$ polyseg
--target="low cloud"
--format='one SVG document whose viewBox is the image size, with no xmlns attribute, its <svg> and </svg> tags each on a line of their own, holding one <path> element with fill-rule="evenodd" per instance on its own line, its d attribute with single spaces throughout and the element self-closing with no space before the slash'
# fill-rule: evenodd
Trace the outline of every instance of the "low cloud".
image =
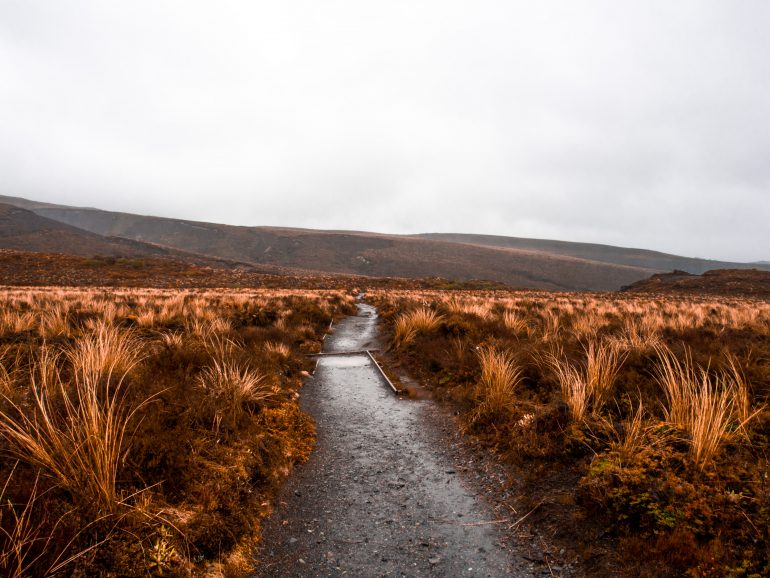
<svg viewBox="0 0 770 578">
<path fill-rule="evenodd" d="M 399 233 L 445 231 L 529 236 L 636 246 L 693 256 L 740 260 L 770 259 L 770 164 L 770 73 L 768 69 L 770 4 L 715 1 L 574 3 L 448 2 L 134 2 L 120 5 L 91 1 L 23 1 L 3 2 L 0 17 L 0 192 L 54 202 L 238 224 L 360 229 Z"/>
</svg>

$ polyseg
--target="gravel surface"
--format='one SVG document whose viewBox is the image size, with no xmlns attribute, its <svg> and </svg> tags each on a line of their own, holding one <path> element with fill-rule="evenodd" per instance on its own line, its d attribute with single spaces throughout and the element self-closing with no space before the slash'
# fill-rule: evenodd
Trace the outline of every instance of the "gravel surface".
<svg viewBox="0 0 770 578">
<path fill-rule="evenodd" d="M 467 469 L 448 439 L 447 417 L 432 401 L 403 399 L 393 395 L 366 354 L 321 357 L 314 377 L 303 387 L 302 408 L 316 420 L 318 444 L 308 463 L 298 466 L 281 493 L 275 512 L 266 522 L 263 537 L 261 576 L 521 576 L 538 575 L 506 546 L 498 529 L 505 524 L 463 472 Z M 325 352 L 357 351 L 376 346 L 376 312 L 372 306 L 359 304 L 359 315 L 342 321 L 326 340 Z"/>
</svg>

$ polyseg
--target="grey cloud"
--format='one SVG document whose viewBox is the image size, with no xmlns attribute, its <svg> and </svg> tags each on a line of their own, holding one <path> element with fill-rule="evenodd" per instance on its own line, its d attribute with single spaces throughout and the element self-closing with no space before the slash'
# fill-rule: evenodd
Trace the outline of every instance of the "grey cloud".
<svg viewBox="0 0 770 578">
<path fill-rule="evenodd" d="M 231 223 L 363 229 L 391 232 L 453 231 L 544 237 L 648 247 L 687 255 L 740 260 L 770 259 L 770 164 L 770 35 L 770 5 L 756 0 L 738 4 L 724 0 L 548 2 L 342 2 L 137 2 L 116 4 L 85 0 L 9 0 L 0 6 L 0 187 L 3 193 L 50 201 Z"/>
</svg>

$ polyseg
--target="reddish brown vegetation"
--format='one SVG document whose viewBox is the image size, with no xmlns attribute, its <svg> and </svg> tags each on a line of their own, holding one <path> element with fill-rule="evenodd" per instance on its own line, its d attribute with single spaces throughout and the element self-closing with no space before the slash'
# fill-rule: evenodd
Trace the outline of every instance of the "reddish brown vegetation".
<svg viewBox="0 0 770 578">
<path fill-rule="evenodd" d="M 719 270 L 708 271 L 702 275 L 694 275 L 679 271 L 663 274 L 658 274 L 624 288 L 625 291 L 639 293 L 660 293 L 664 294 L 738 296 L 765 299 L 770 298 L 770 272 L 765 270 L 750 269 L 746 270 L 723 269 Z"/>
<path fill-rule="evenodd" d="M 0 550 L 0 572 L 6 576 L 95 575 L 130 576 L 199 574 L 203 571 L 231 576 L 245 575 L 253 565 L 253 545 L 259 537 L 260 518 L 269 512 L 274 490 L 296 462 L 307 458 L 313 443 L 313 424 L 298 408 L 297 399 L 303 370 L 312 368 L 304 353 L 320 350 L 321 338 L 332 319 L 351 311 L 352 298 L 340 291 L 212 291 L 5 289 L 0 307 Z"/>
<path fill-rule="evenodd" d="M 271 272 L 269 267 L 234 266 L 231 262 L 218 266 L 204 266 L 188 261 L 167 257 L 142 257 L 122 258 L 103 256 L 84 257 L 51 253 L 40 253 L 0 249 L 0 278 L 4 285 L 37 287 L 46 286 L 84 287 L 84 286 L 144 287 L 185 289 L 202 287 L 221 288 L 263 288 L 354 289 L 363 285 L 398 289 L 417 288 L 431 288 L 442 289 L 505 288 L 502 284 L 482 281 L 455 282 L 439 278 L 420 280 L 394 278 L 384 279 L 330 274 Z"/>
<path fill-rule="evenodd" d="M 511 465 L 521 498 L 514 508 L 539 506 L 528 521 L 541 530 L 551 527 L 555 550 L 565 549 L 562 561 L 576 561 L 589 575 L 666 576 L 757 576 L 770 574 L 770 500 L 768 492 L 770 425 L 770 303 L 742 299 L 491 292 L 374 292 L 369 297 L 379 306 L 386 325 L 403 334 L 412 311 L 433 312 L 439 321 L 430 327 L 416 328 L 408 342 L 397 339 L 390 356 L 420 376 L 438 396 L 456 404 L 466 430 Z"/>
</svg>

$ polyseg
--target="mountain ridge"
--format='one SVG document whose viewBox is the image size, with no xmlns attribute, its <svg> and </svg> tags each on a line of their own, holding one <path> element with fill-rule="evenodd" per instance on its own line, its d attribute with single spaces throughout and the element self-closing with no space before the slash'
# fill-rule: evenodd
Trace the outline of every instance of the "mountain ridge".
<svg viewBox="0 0 770 578">
<path fill-rule="evenodd" d="M 415 236 L 426 238 L 448 240 L 459 243 L 516 248 L 522 248 L 567 256 L 582 257 L 597 261 L 658 269 L 663 271 L 684 270 L 694 274 L 701 274 L 709 270 L 724 268 L 749 268 L 770 263 L 744 263 L 680 256 L 653 250 L 609 245 L 605 244 L 489 235 L 453 233 L 424 233 Z M 686 261 L 691 265 L 679 266 Z"/>
<path fill-rule="evenodd" d="M 399 235 L 358 231 L 332 231 L 286 227 L 240 226 L 101 210 L 92 208 L 42 203 L 21 198 L 0 196 L 0 202 L 23 207 L 39 216 L 108 238 L 125 239 L 214 259 L 223 259 L 252 266 L 375 277 L 440 278 L 462 281 L 482 279 L 518 287 L 539 289 L 613 291 L 654 274 L 677 269 L 698 273 L 703 269 L 726 268 L 745 268 L 749 265 L 694 259 L 639 249 L 627 249 L 612 246 L 484 235 L 444 234 Z"/>
</svg>

